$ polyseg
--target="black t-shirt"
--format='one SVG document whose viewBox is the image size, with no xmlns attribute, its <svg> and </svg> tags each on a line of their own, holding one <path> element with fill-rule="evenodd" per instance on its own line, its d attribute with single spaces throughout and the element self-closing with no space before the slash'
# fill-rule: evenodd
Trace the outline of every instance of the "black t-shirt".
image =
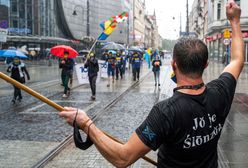
<svg viewBox="0 0 248 168">
<path fill-rule="evenodd" d="M 153 150 L 159 149 L 158 156 L 158 167 L 187 167 L 194 168 L 204 167 L 211 168 L 218 167 L 217 144 L 226 118 L 229 112 L 234 95 L 236 86 L 236 79 L 229 73 L 223 73 L 219 78 L 208 83 L 204 92 L 199 95 L 190 95 L 179 92 L 176 91 L 172 97 L 159 103 L 154 106 L 145 121 L 136 129 L 136 133 L 143 143 Z"/>
</svg>

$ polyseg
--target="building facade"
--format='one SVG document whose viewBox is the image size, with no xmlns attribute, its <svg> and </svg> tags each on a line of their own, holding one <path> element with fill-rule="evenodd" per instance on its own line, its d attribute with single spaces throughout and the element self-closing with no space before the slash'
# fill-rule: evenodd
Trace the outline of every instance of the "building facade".
<svg viewBox="0 0 248 168">
<path fill-rule="evenodd" d="M 208 46 L 209 50 L 210 58 L 222 62 L 230 62 L 230 57 L 231 37 L 230 40 L 230 44 L 228 45 L 224 43 L 224 39 L 223 32 L 227 29 L 231 32 L 230 24 L 226 17 L 226 11 L 225 6 L 228 0 L 203 0 L 205 1 L 198 0 L 194 0 L 190 17 L 191 22 L 190 23 L 190 30 L 196 33 L 198 37 L 206 42 Z M 241 28 L 243 36 L 245 43 L 245 62 L 248 63 L 248 10 L 247 5 L 248 7 L 248 1 L 244 0 L 239 0 L 235 1 L 240 5 L 242 11 L 241 18 Z"/>
<path fill-rule="evenodd" d="M 144 47 L 147 48 L 151 47 L 152 45 L 152 37 L 153 27 L 153 23 L 149 15 L 145 15 L 145 32 Z"/>
<path fill-rule="evenodd" d="M 230 23 L 229 22 L 226 17 L 226 13 L 225 6 L 227 2 L 227 0 L 214 0 L 208 2 L 208 30 L 206 40 L 208 44 L 210 52 L 210 57 L 211 57 L 216 60 L 220 61 L 224 61 L 225 58 L 226 60 L 226 54 L 230 62 L 230 44 L 228 45 L 224 45 L 223 40 L 224 40 L 223 33 L 225 29 L 229 29 L 231 31 Z M 235 1 L 240 5 L 242 11 L 241 18 L 241 28 L 243 36 L 245 43 L 245 53 L 246 57 L 245 60 L 247 64 L 248 62 L 248 10 L 247 5 L 248 7 L 248 1 L 244 0 L 237 0 L 239 1 Z"/>
<path fill-rule="evenodd" d="M 152 38 L 158 40 L 157 24 L 154 32 L 151 25 L 147 26 L 149 32 L 145 32 L 146 23 L 145 22 L 145 1 L 139 0 L 125 0 L 121 1 L 111 0 L 107 0 L 103 1 L 99 0 L 0 0 L 0 28 L 8 29 L 7 43 L 3 44 L 4 49 L 10 46 L 19 47 L 26 45 L 28 49 L 33 49 L 40 50 L 48 48 L 58 44 L 67 44 L 72 46 L 77 49 L 89 48 L 91 45 L 83 40 L 87 37 L 92 37 L 96 40 L 102 31 L 100 23 L 108 19 L 112 16 L 116 16 L 124 11 L 129 13 L 129 17 L 127 21 L 119 24 L 115 31 L 108 37 L 106 41 L 114 41 L 123 44 L 145 46 L 145 37 L 146 33 L 148 38 Z M 155 24 L 153 20 L 151 24 Z M 153 43 L 148 39 L 149 43 Z"/>
<path fill-rule="evenodd" d="M 192 9 L 189 16 L 189 32 L 195 33 L 194 34 L 195 36 L 203 40 L 205 36 L 206 31 L 204 25 L 205 27 L 205 8 L 204 8 L 207 1 L 208 0 L 194 0 L 192 5 Z"/>
<path fill-rule="evenodd" d="M 144 47 L 145 31 L 145 5 L 144 1 L 140 0 L 133 0 L 133 33 L 133 44 L 139 46 Z"/>
</svg>

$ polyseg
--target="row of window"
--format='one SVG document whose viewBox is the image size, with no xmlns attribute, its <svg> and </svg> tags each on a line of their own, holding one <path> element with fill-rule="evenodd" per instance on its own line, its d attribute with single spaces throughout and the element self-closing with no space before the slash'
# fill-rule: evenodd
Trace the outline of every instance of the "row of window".
<svg viewBox="0 0 248 168">
<path fill-rule="evenodd" d="M 220 20 L 221 18 L 221 3 L 218 3 L 217 6 L 217 20 Z M 235 0 L 235 1 L 240 7 L 240 0 Z"/>
</svg>

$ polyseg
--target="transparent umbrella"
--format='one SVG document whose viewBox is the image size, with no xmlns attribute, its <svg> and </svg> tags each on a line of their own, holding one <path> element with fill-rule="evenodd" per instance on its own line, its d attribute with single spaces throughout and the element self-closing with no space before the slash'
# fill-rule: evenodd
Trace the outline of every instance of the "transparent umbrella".
<svg viewBox="0 0 248 168">
<path fill-rule="evenodd" d="M 113 43 L 110 43 L 104 46 L 102 49 L 109 50 L 125 50 L 125 47 L 123 45 L 112 42 Z"/>
</svg>

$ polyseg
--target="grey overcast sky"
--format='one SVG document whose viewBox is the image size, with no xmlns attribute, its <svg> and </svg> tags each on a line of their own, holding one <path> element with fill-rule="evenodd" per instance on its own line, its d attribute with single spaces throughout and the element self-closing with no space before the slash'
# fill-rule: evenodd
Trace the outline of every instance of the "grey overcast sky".
<svg viewBox="0 0 248 168">
<path fill-rule="evenodd" d="M 159 32 L 162 37 L 168 39 L 177 39 L 179 36 L 180 18 L 180 14 L 181 12 L 182 24 L 182 31 L 185 31 L 186 19 L 186 0 L 146 0 L 146 4 L 147 10 L 149 14 L 153 14 L 155 8 L 159 30 Z M 189 13 L 190 13 L 192 6 L 193 0 L 189 0 Z M 173 17 L 175 17 L 174 21 Z"/>
</svg>

